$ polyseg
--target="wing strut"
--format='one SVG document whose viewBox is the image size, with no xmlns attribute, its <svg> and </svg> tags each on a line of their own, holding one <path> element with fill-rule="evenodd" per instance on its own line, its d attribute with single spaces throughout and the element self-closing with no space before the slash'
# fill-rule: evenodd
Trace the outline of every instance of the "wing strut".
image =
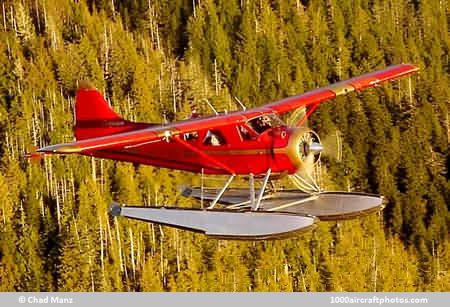
<svg viewBox="0 0 450 307">
<path fill-rule="evenodd" d="M 252 210 L 254 210 L 255 211 L 259 209 L 267 184 L 271 173 L 271 169 L 269 168 L 267 171 L 262 184 L 258 197 L 256 201 L 256 204 L 254 204 L 254 207 L 252 202 Z"/>
<path fill-rule="evenodd" d="M 311 106 L 307 111 L 305 115 L 300 119 L 296 126 L 299 127 L 303 125 L 306 120 L 307 119 L 308 119 L 311 114 L 316 110 L 320 103 L 316 103 L 312 105 Z"/>
<path fill-rule="evenodd" d="M 249 176 L 250 195 L 250 203 L 252 208 L 255 207 L 255 192 L 254 181 L 254 177 L 253 173 L 250 173 Z"/>
<path fill-rule="evenodd" d="M 224 193 L 234 178 L 235 176 L 234 174 L 230 176 L 230 177 L 224 186 L 221 190 L 217 195 L 216 197 L 208 208 L 209 209 L 213 209 Z"/>
</svg>

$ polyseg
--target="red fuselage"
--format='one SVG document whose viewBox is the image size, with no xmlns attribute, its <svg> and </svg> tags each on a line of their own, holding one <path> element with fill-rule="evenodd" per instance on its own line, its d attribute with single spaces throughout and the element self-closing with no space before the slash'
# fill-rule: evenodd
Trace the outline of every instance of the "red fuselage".
<svg viewBox="0 0 450 307">
<path fill-rule="evenodd" d="M 270 168 L 273 173 L 294 173 L 298 167 L 289 148 L 289 140 L 294 131 L 285 126 L 274 127 L 257 134 L 249 125 L 238 126 L 230 125 L 219 129 L 209 130 L 203 130 L 193 133 L 189 133 L 163 140 L 116 150 L 111 149 L 85 152 L 83 154 L 97 157 L 143 164 L 173 169 L 209 174 L 247 174 L 252 173 L 256 175 L 264 173 Z M 212 134 L 220 135 L 220 142 L 210 140 Z"/>
</svg>

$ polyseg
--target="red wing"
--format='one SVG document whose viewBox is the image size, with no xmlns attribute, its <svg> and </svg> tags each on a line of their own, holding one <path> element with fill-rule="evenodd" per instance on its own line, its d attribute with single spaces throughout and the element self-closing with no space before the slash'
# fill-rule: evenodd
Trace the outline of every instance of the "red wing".
<svg viewBox="0 0 450 307">
<path fill-rule="evenodd" d="M 370 73 L 308 92 L 301 95 L 291 97 L 256 108 L 241 112 L 232 113 L 220 116 L 183 121 L 163 126 L 156 126 L 137 129 L 132 131 L 117 133 L 105 136 L 90 138 L 74 142 L 49 146 L 39 149 L 38 152 L 47 153 L 76 153 L 93 151 L 113 148 L 117 149 L 137 146 L 144 144 L 162 140 L 169 137 L 195 131 L 206 129 L 212 129 L 232 124 L 237 124 L 245 122 L 249 119 L 266 114 L 273 113 L 279 114 L 291 111 L 301 107 L 312 105 L 316 105 L 322 102 L 353 91 L 375 86 L 379 84 L 417 71 L 418 67 L 408 64 L 401 64 L 399 65 L 391 66 L 385 69 Z"/>
<path fill-rule="evenodd" d="M 174 136 L 194 131 L 199 131 L 205 129 L 212 129 L 223 126 L 247 121 L 247 118 L 241 114 L 236 113 L 223 116 L 182 121 L 167 125 L 157 126 L 146 128 L 104 136 L 86 139 L 68 143 L 53 145 L 39 149 L 38 152 L 45 153 L 58 153 L 63 154 L 87 152 L 105 149 L 135 147 L 149 143 L 164 140 Z"/>
<path fill-rule="evenodd" d="M 256 110 L 268 112 L 274 112 L 280 114 L 292 111 L 298 108 L 317 104 L 327 100 L 333 99 L 338 96 L 347 94 L 351 92 L 366 89 L 364 88 L 374 87 L 380 84 L 415 72 L 419 70 L 417 66 L 409 64 L 400 64 L 370 73 L 364 74 L 360 76 L 326 86 L 300 95 L 294 96 L 253 109 L 254 111 Z"/>
</svg>

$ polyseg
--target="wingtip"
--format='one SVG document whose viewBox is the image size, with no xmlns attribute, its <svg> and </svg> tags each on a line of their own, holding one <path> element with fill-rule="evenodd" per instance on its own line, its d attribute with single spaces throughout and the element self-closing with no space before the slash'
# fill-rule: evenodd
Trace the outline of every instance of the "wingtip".
<svg viewBox="0 0 450 307">
<path fill-rule="evenodd" d="M 405 66 L 403 67 L 408 67 L 411 72 L 415 72 L 420 70 L 419 66 L 415 64 L 409 63 L 402 63 L 401 65 Z"/>
</svg>

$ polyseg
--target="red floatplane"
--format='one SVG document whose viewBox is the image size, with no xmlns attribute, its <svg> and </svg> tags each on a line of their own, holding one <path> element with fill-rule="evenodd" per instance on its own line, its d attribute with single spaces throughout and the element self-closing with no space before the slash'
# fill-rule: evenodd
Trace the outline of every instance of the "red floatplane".
<svg viewBox="0 0 450 307">
<path fill-rule="evenodd" d="M 112 214 L 200 232 L 212 237 L 230 239 L 245 239 L 249 240 L 279 238 L 312 228 L 318 220 L 336 220 L 356 217 L 380 210 L 382 206 L 382 197 L 378 195 L 348 192 L 330 192 L 322 190 L 310 169 L 319 162 L 323 146 L 318 135 L 304 125 L 305 121 L 322 102 L 333 99 L 338 96 L 376 86 L 380 84 L 419 71 L 415 65 L 400 64 L 337 83 L 255 108 L 207 117 L 193 116 L 189 119 L 168 124 L 153 124 L 132 122 L 124 119 L 114 112 L 99 91 L 85 83 L 80 83 L 76 96 L 75 112 L 76 116 L 75 131 L 76 142 L 47 146 L 30 155 L 67 154 L 77 154 L 181 170 L 208 175 L 229 175 L 224 187 L 217 189 L 206 189 L 202 187 L 191 187 L 184 190 L 183 195 L 208 203 L 207 208 L 194 208 L 127 206 L 113 203 L 110 210 Z M 289 126 L 280 119 L 279 115 L 301 109 L 306 110 L 294 126 Z M 298 189 L 294 190 L 277 190 L 272 183 L 285 175 L 289 177 Z M 228 188 L 233 179 L 241 174 L 249 181 L 249 188 Z M 255 190 L 255 181 L 261 184 Z"/>
</svg>

